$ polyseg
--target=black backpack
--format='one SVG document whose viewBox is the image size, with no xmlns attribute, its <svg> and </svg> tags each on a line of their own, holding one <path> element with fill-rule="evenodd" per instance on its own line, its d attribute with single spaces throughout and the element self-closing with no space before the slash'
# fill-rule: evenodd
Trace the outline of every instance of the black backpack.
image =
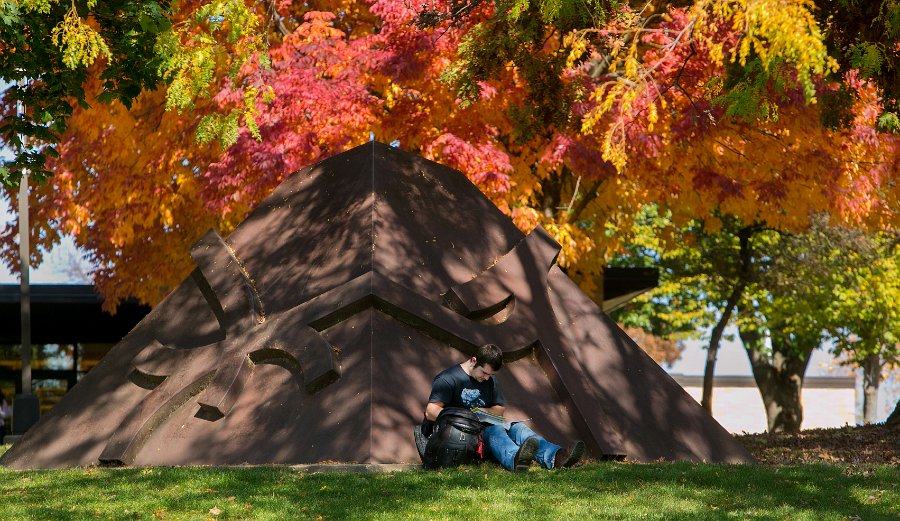
<svg viewBox="0 0 900 521">
<path fill-rule="evenodd" d="M 481 434 L 483 427 L 474 413 L 467 409 L 455 407 L 447 407 L 442 410 L 435 422 L 434 431 L 428 439 L 423 451 L 420 452 L 424 466 L 429 469 L 446 468 L 474 462 L 481 458 Z"/>
</svg>

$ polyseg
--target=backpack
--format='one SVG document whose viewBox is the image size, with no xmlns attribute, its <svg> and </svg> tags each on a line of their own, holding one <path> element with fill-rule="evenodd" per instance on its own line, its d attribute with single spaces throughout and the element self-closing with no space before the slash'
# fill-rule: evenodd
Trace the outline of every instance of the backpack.
<svg viewBox="0 0 900 521">
<path fill-rule="evenodd" d="M 482 452 L 481 434 L 483 427 L 474 413 L 467 409 L 455 407 L 447 407 L 442 410 L 435 422 L 435 430 L 428 439 L 422 454 L 423 465 L 429 469 L 446 468 L 474 462 L 481 458 Z"/>
</svg>

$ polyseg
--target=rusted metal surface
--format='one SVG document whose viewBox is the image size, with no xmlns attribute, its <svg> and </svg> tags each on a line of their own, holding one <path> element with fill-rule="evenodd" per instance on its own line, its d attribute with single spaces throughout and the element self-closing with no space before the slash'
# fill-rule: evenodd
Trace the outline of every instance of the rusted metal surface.
<svg viewBox="0 0 900 521">
<path fill-rule="evenodd" d="M 660 458 L 731 462 L 753 461 L 749 454 L 619 329 L 553 264 L 560 246 L 540 227 L 526 237 L 460 173 L 382 144 L 370 143 L 298 172 L 288 179 L 225 240 L 210 230 L 191 250 L 198 268 L 119 343 L 47 416 L 3 456 L 2 464 L 16 469 L 91 465 L 276 464 L 313 464 L 325 461 L 370 464 L 406 464 L 419 462 L 410 427 L 421 420 L 432 377 L 485 342 L 499 344 L 509 362 L 499 374 L 511 417 L 531 417 L 534 429 L 557 442 L 583 438 L 593 458 L 623 457 L 643 462 Z"/>
</svg>

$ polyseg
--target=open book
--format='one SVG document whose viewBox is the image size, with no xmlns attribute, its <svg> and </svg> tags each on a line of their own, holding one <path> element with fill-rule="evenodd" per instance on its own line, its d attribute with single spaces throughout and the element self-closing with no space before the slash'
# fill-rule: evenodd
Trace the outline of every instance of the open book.
<svg viewBox="0 0 900 521">
<path fill-rule="evenodd" d="M 478 408 L 473 408 L 472 411 L 478 418 L 481 423 L 503 426 L 505 429 L 509 429 L 513 423 L 525 422 L 531 420 L 531 418 L 516 420 L 511 420 L 504 417 L 492 414 Z"/>
</svg>

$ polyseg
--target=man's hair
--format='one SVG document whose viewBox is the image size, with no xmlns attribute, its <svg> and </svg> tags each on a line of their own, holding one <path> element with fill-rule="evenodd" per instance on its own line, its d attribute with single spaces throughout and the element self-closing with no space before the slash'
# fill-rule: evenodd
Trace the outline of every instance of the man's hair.
<svg viewBox="0 0 900 521">
<path fill-rule="evenodd" d="M 499 371 L 502 367 L 503 363 L 502 352 L 498 346 L 494 344 L 486 344 L 481 346 L 476 350 L 475 357 L 475 366 L 482 366 L 486 364 L 491 366 L 495 371 Z"/>
</svg>

